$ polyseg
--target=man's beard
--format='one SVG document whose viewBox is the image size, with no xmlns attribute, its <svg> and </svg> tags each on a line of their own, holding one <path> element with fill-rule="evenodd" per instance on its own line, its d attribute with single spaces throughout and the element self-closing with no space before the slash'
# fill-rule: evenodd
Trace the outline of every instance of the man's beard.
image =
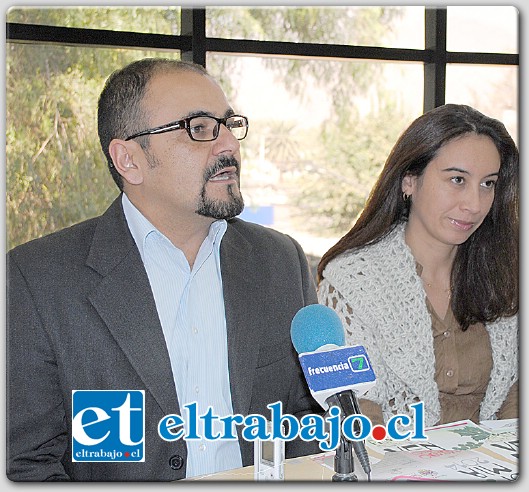
<svg viewBox="0 0 529 492">
<path fill-rule="evenodd" d="M 210 178 L 226 167 L 235 167 L 239 175 L 240 166 L 239 162 L 233 157 L 221 156 L 216 162 L 214 166 L 206 170 L 204 174 L 204 183 L 201 191 L 199 203 L 195 212 L 200 215 L 216 219 L 230 219 L 240 214 L 244 208 L 244 201 L 240 192 L 234 185 L 227 185 L 227 190 L 229 197 L 227 200 L 210 199 L 207 195 L 206 186 Z"/>
</svg>

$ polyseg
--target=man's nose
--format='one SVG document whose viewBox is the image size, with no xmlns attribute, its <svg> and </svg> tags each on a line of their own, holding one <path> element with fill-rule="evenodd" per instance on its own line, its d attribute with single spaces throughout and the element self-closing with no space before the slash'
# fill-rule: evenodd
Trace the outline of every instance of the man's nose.
<svg viewBox="0 0 529 492">
<path fill-rule="evenodd" d="M 225 125 L 221 123 L 219 129 L 219 133 L 217 138 L 214 142 L 215 153 L 217 154 L 226 153 L 233 154 L 237 152 L 240 148 L 240 142 L 233 134 Z"/>
</svg>

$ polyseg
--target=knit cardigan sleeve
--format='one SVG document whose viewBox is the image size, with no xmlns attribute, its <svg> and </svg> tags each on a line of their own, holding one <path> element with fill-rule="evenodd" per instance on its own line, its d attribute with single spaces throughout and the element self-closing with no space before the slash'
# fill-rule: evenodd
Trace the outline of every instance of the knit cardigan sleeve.
<svg viewBox="0 0 529 492">
<path fill-rule="evenodd" d="M 510 389 L 515 382 L 518 381 L 519 371 L 519 329 L 518 327 L 519 319 L 517 315 L 509 318 L 501 318 L 495 322 L 486 326 L 490 338 L 493 358 L 493 366 L 489 383 L 480 410 L 480 420 L 491 420 L 496 418 L 496 414 L 507 397 Z"/>
</svg>

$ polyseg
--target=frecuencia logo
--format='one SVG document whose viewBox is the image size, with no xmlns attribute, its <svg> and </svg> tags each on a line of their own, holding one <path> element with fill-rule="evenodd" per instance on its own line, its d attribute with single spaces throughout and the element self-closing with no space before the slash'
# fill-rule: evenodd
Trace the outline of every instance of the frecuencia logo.
<svg viewBox="0 0 529 492">
<path fill-rule="evenodd" d="M 341 435 L 350 441 L 362 441 L 369 437 L 376 440 L 382 440 L 388 437 L 395 441 L 410 440 L 427 440 L 424 430 L 424 406 L 422 401 L 412 405 L 413 417 L 406 415 L 396 415 L 390 418 L 385 426 L 373 425 L 370 419 L 360 414 L 349 415 L 344 418 L 339 407 L 331 405 L 325 416 L 314 414 L 308 414 L 298 419 L 290 414 L 283 414 L 281 401 L 267 406 L 271 412 L 270 426 L 265 416 L 258 414 L 252 414 L 245 416 L 239 414 L 222 417 L 216 416 L 210 406 L 203 415 L 198 415 L 196 402 L 184 406 L 187 416 L 186 421 L 181 415 L 167 415 L 158 423 L 158 432 L 161 438 L 167 441 L 204 439 L 208 441 L 237 439 L 236 426 L 242 426 L 241 435 L 244 440 L 248 441 L 276 439 L 290 441 L 299 438 L 305 441 L 318 440 L 320 449 L 325 452 L 335 450 L 340 443 Z M 218 429 L 219 423 L 223 432 L 214 432 L 213 427 Z M 198 428 L 204 429 L 199 433 Z"/>
</svg>

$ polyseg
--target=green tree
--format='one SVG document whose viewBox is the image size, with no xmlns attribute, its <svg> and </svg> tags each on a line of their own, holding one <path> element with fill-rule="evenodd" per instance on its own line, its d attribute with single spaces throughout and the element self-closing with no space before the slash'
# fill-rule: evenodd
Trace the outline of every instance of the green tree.
<svg viewBox="0 0 529 492">
<path fill-rule="evenodd" d="M 252 126 L 247 147 L 256 148 L 264 137 L 266 158 L 274 163 L 282 173 L 289 173 L 283 183 L 297 212 L 299 228 L 318 235 L 342 234 L 348 230 L 361 210 L 391 147 L 401 130 L 410 121 L 391 102 L 385 91 L 382 64 L 274 57 L 264 58 L 265 65 L 274 72 L 276 80 L 284 85 L 294 96 L 304 93 L 306 87 L 322 88 L 330 95 L 333 111 L 329 121 L 321 121 L 319 128 L 308 133 L 295 128 L 295 123 L 288 121 L 268 122 L 265 127 L 258 125 L 258 136 L 252 141 L 256 125 Z M 230 26 L 229 36 L 260 40 L 268 40 L 381 46 L 391 35 L 391 27 L 401 14 L 401 9 L 394 7 L 320 7 L 296 8 L 286 7 L 235 9 L 227 7 L 218 9 L 208 18 L 210 35 L 220 37 L 228 35 L 226 26 Z M 380 106 L 377 110 L 361 117 L 354 103 L 368 93 L 375 94 Z M 209 66 L 210 71 L 221 76 L 228 72 L 225 67 Z"/>
<path fill-rule="evenodd" d="M 396 7 L 371 7 L 278 7 L 236 8 L 230 7 L 213 9 L 208 17 L 208 35 L 215 37 L 226 37 L 261 40 L 272 40 L 288 42 L 308 42 L 324 44 L 379 45 L 390 32 L 393 21 L 401 15 L 401 10 Z M 319 59 L 289 59 L 285 67 L 285 59 L 269 57 L 265 62 L 271 69 L 275 70 L 278 80 L 295 95 L 310 82 L 314 82 L 318 87 L 325 83 L 325 88 L 332 96 L 335 109 L 341 113 L 346 107 L 351 95 L 362 94 L 377 80 L 381 67 L 375 63 L 351 65 L 339 62 L 333 65 L 333 72 L 329 73 L 328 66 Z M 221 71 L 214 67 L 214 71 L 222 76 L 225 70 Z"/>
<path fill-rule="evenodd" d="M 389 101 L 380 113 L 385 116 L 372 115 L 366 118 L 352 117 L 346 122 L 336 125 L 328 125 L 323 132 L 319 150 L 310 162 L 305 162 L 305 171 L 302 177 L 297 178 L 294 188 L 293 200 L 297 207 L 299 223 L 312 233 L 323 235 L 328 234 L 343 234 L 350 229 L 364 205 L 376 178 L 383 166 L 389 151 L 408 121 L 393 108 Z M 307 217 L 317 217 L 317 220 L 307 221 Z"/>
<path fill-rule="evenodd" d="M 110 177 L 98 140 L 96 116 L 98 96 L 108 75 L 118 67 L 141 57 L 159 55 L 157 53 L 132 50 L 78 48 L 69 46 L 57 47 L 9 43 L 6 52 L 6 180 L 7 249 L 14 246 L 101 213 L 119 191 Z M 120 9 L 10 9 L 7 21 L 85 27 L 128 28 L 128 19 Z M 128 13 L 132 19 L 150 25 L 150 20 L 162 17 L 172 30 L 176 29 L 174 9 L 164 9 L 161 16 L 160 11 L 132 9 Z"/>
<path fill-rule="evenodd" d="M 118 192 L 110 177 L 98 141 L 96 125 L 97 98 L 108 75 L 117 68 L 144 56 L 168 56 L 179 58 L 179 53 L 159 53 L 135 50 L 28 45 L 9 42 L 6 51 L 6 170 L 7 244 L 8 248 L 101 213 Z M 290 123 L 271 122 L 267 153 L 293 179 L 314 174 L 309 165 L 327 169 L 316 184 L 311 179 L 300 181 L 296 186 L 317 194 L 314 203 L 326 203 L 323 215 L 316 208 L 314 217 L 321 217 L 326 225 L 326 216 L 350 215 L 349 207 L 359 203 L 359 192 L 353 187 L 365 182 L 355 177 L 349 195 L 345 191 L 335 192 L 332 177 L 345 173 L 373 173 L 374 151 L 380 148 L 380 140 L 373 135 L 362 137 L 366 148 L 359 154 L 359 135 L 378 130 L 375 124 L 357 130 L 349 145 L 342 145 L 341 138 L 352 129 L 356 116 L 350 105 L 351 98 L 360 96 L 377 81 L 378 64 L 335 63 L 330 77 L 327 61 L 267 58 L 266 64 L 294 95 L 306 85 L 324 87 L 331 94 L 337 116 L 325 131 L 310 135 L 311 145 L 300 145 Z M 381 7 L 317 7 L 227 8 L 207 9 L 208 36 L 334 43 L 376 44 L 388 31 L 392 18 L 398 14 L 398 9 Z M 145 32 L 180 33 L 179 7 L 118 7 L 78 8 L 11 8 L 6 16 L 9 22 L 31 23 Z M 213 58 L 207 69 L 219 79 L 232 100 L 236 95 L 238 69 L 237 57 Z M 250 138 L 245 146 L 249 155 L 260 151 Z M 292 198 L 305 208 L 310 201 L 294 194 Z"/>
</svg>

